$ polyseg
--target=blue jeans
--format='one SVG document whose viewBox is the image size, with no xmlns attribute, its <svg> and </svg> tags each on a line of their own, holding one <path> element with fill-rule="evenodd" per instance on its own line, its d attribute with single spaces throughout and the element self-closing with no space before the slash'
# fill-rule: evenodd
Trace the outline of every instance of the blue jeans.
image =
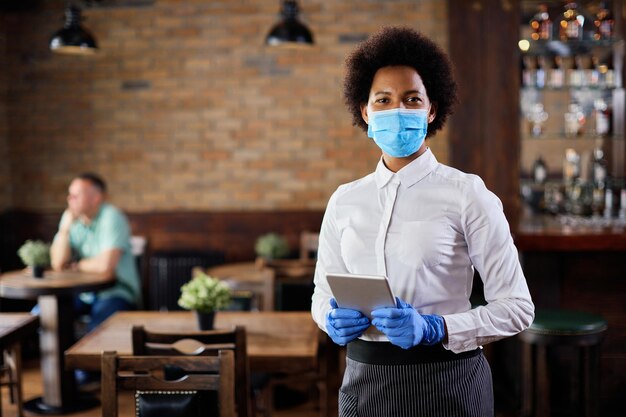
<svg viewBox="0 0 626 417">
<path fill-rule="evenodd" d="M 74 311 L 76 315 L 90 315 L 90 320 L 88 324 L 88 331 L 92 330 L 113 314 L 118 311 L 135 310 L 135 305 L 120 297 L 114 297 L 101 299 L 96 297 L 92 305 L 84 302 L 77 296 L 74 299 Z M 32 314 L 37 315 L 41 314 L 39 304 L 35 305 L 31 311 Z"/>
</svg>

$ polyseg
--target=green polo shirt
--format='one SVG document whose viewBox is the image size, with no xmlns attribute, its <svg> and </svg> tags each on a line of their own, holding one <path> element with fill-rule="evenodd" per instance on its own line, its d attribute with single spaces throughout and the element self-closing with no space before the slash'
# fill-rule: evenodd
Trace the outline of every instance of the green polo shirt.
<svg viewBox="0 0 626 417">
<path fill-rule="evenodd" d="M 106 250 L 115 249 L 120 249 L 122 253 L 115 271 L 117 280 L 115 285 L 98 293 L 99 298 L 121 297 L 137 306 L 141 306 L 141 296 L 140 281 L 135 260 L 131 252 L 130 237 L 130 227 L 126 217 L 119 209 L 107 203 L 103 203 L 98 213 L 89 225 L 79 220 L 74 222 L 70 228 L 69 240 L 73 255 L 81 259 L 95 256 Z"/>
</svg>

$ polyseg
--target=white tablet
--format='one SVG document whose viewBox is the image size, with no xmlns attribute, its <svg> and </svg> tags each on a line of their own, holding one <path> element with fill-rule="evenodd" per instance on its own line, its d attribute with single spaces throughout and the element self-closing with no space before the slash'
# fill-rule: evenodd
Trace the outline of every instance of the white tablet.
<svg viewBox="0 0 626 417">
<path fill-rule="evenodd" d="M 327 279 L 334 297 L 339 307 L 353 309 L 361 312 L 371 319 L 371 311 L 383 307 L 396 307 L 395 299 L 389 285 L 388 280 L 385 276 L 333 273 L 327 273 Z"/>
</svg>

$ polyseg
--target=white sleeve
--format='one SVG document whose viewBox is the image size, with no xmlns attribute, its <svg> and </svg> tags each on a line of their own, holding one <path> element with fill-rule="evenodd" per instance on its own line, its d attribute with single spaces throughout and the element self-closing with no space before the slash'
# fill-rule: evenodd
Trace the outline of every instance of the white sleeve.
<svg viewBox="0 0 626 417">
<path fill-rule="evenodd" d="M 320 231 L 319 242 L 316 267 L 314 279 L 314 292 L 312 298 L 312 305 L 311 310 L 313 319 L 322 330 L 326 331 L 325 322 L 327 313 L 330 309 L 329 301 L 333 296 L 326 278 L 326 272 L 339 272 L 343 273 L 348 272 L 342 258 L 341 252 L 340 239 L 341 235 L 336 223 L 336 213 L 335 209 L 336 205 L 337 192 L 335 192 L 330 199 L 325 212 Z"/>
<path fill-rule="evenodd" d="M 508 223 L 502 209 L 502 205 L 499 199 L 485 187 L 484 183 L 477 176 L 465 194 L 462 215 L 462 223 L 471 261 L 484 283 L 484 293 L 487 305 L 478 307 L 466 312 L 444 316 L 448 333 L 448 341 L 445 347 L 455 352 L 471 350 L 490 342 L 514 335 L 526 329 L 534 318 L 534 307 L 520 263 L 517 250 L 513 242 Z"/>
</svg>

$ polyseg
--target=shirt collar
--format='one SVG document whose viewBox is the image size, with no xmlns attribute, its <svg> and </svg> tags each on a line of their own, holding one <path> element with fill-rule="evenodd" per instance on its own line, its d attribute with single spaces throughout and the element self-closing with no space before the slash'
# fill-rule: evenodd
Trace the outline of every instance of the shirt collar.
<svg viewBox="0 0 626 417">
<path fill-rule="evenodd" d="M 417 158 L 401 169 L 396 173 L 393 172 L 386 167 L 381 156 L 375 172 L 375 180 L 378 188 L 383 188 L 396 176 L 405 187 L 410 187 L 422 179 L 435 169 L 438 163 L 437 159 L 428 147 L 425 152 Z"/>
<path fill-rule="evenodd" d="M 94 228 L 98 221 L 100 217 L 104 207 L 106 203 L 102 203 L 98 209 L 96 216 L 93 218 L 89 224 L 85 223 L 81 220 L 80 222 L 84 227 L 89 228 Z"/>
</svg>

